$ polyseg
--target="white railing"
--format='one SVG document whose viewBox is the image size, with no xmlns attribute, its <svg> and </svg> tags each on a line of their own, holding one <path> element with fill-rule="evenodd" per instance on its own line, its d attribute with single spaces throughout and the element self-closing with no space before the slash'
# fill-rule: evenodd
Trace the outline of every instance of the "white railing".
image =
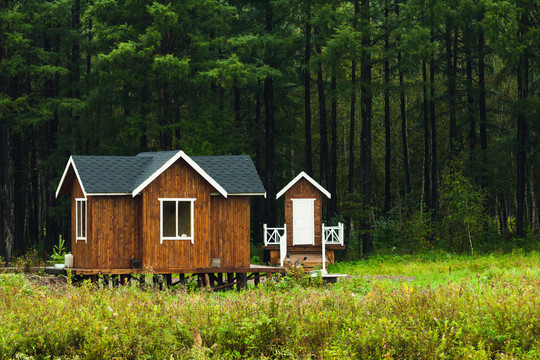
<svg viewBox="0 0 540 360">
<path fill-rule="evenodd" d="M 344 245 L 344 230 L 343 223 L 338 223 L 338 226 L 326 226 L 322 223 L 322 239 L 323 237 L 322 246 L 322 269 L 323 273 L 326 273 L 326 245 Z"/>
<path fill-rule="evenodd" d="M 263 226 L 264 230 L 264 246 L 275 245 L 279 245 L 280 249 L 280 264 L 283 268 L 283 263 L 287 253 L 287 235 L 286 224 L 281 228 L 276 227 L 272 228 L 268 227 L 265 223 Z"/>
<path fill-rule="evenodd" d="M 322 225 L 323 241 L 326 245 L 344 245 L 344 228 L 343 223 L 338 223 L 338 226 L 328 226 Z"/>
</svg>

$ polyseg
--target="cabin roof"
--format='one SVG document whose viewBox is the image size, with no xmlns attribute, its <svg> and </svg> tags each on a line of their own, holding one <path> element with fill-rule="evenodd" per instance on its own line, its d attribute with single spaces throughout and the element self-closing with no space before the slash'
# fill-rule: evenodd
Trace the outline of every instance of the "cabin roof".
<svg viewBox="0 0 540 360">
<path fill-rule="evenodd" d="M 192 156 L 191 158 L 224 188 L 230 194 L 263 194 L 266 192 L 260 180 L 259 176 L 251 159 L 248 155 L 224 155 L 222 156 Z"/>
<path fill-rule="evenodd" d="M 76 174 L 85 195 L 136 195 L 177 160 L 182 158 L 200 174 L 223 196 L 232 195 L 265 195 L 265 190 L 249 155 L 221 156 L 199 156 L 189 157 L 182 151 L 163 151 L 161 152 L 146 152 L 140 153 L 136 156 L 72 156 L 69 160 L 57 190 L 56 195 L 69 192 L 63 187 L 66 178 Z"/>
<path fill-rule="evenodd" d="M 299 174 L 290 182 L 276 195 L 276 200 L 280 197 L 286 192 L 295 184 L 301 179 L 303 178 L 305 179 L 315 187 L 328 198 L 331 198 L 331 194 L 323 187 L 312 178 L 306 173 L 303 171 Z"/>
</svg>

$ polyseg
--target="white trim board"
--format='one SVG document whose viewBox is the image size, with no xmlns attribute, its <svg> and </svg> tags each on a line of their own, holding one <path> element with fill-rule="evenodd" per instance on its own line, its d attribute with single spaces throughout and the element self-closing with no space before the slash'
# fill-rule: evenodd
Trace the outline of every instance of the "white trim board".
<svg viewBox="0 0 540 360">
<path fill-rule="evenodd" d="M 85 198 L 75 198 L 75 209 L 76 207 L 75 214 L 76 219 L 75 234 L 76 244 L 80 241 L 85 241 L 83 242 L 87 243 L 87 208 L 87 199 Z M 84 236 L 82 233 L 79 222 L 79 203 L 83 204 L 85 204 L 80 207 L 84 206 Z M 81 236 L 79 236 L 79 232 L 81 232 Z"/>
<path fill-rule="evenodd" d="M 207 181 L 222 195 L 226 198 L 228 195 L 224 188 L 221 186 L 207 173 L 186 154 L 181 150 L 180 150 L 172 157 L 155 172 L 133 191 L 132 196 L 134 197 L 137 195 L 147 186 L 160 175 L 171 166 L 179 159 L 182 158 L 196 171 Z"/>
<path fill-rule="evenodd" d="M 84 186 L 81 180 L 72 156 L 71 155 L 66 166 L 63 174 L 56 191 L 55 196 L 57 198 L 58 198 L 59 192 L 62 186 L 70 166 L 70 165 L 73 166 L 73 169 L 75 173 L 81 188 L 85 198 L 87 197 L 87 194 L 84 188 Z"/>
<path fill-rule="evenodd" d="M 331 194 L 324 188 L 313 179 L 306 173 L 303 171 L 299 174 L 290 182 L 276 195 L 276 199 L 280 198 L 283 194 L 287 191 L 302 178 L 304 178 L 307 180 L 320 191 L 329 198 L 331 198 Z"/>
<path fill-rule="evenodd" d="M 228 193 L 227 196 L 262 196 L 266 197 L 266 193 Z M 212 192 L 211 195 L 212 196 L 218 196 L 222 194 L 216 192 Z"/>
</svg>

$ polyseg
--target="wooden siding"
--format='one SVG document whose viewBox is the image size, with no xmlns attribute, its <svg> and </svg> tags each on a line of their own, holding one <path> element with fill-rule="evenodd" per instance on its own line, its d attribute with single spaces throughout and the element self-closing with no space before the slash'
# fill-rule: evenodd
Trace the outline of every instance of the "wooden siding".
<svg viewBox="0 0 540 360">
<path fill-rule="evenodd" d="M 210 219 L 210 193 L 215 190 L 208 182 L 183 160 L 179 160 L 171 166 L 147 186 L 142 192 L 143 209 L 141 213 L 142 219 L 142 266 L 157 270 L 176 268 L 210 268 L 210 230 L 211 226 Z M 187 240 L 165 240 L 160 245 L 160 205 L 159 198 L 195 198 L 194 207 L 194 244 Z"/>
<path fill-rule="evenodd" d="M 76 198 L 85 198 L 81 187 L 76 177 L 72 176 L 71 193 L 71 249 L 74 259 L 74 267 L 85 268 L 90 268 L 94 266 L 93 257 L 93 250 L 94 242 L 92 238 L 90 229 L 92 221 L 90 206 L 92 199 L 87 199 L 87 241 L 80 241 L 76 242 Z"/>
<path fill-rule="evenodd" d="M 315 199 L 314 206 L 314 247 L 322 247 L 322 200 L 323 194 L 305 178 L 302 178 L 295 184 L 284 194 L 285 200 L 285 222 L 287 226 L 287 247 L 293 247 L 293 210 L 292 199 L 306 199 L 313 198 Z"/>
<path fill-rule="evenodd" d="M 246 196 L 235 196 L 227 198 L 219 196 L 211 196 L 211 258 L 215 258 L 220 259 L 221 268 L 228 268 L 245 267 L 250 265 L 250 198 Z"/>
<path fill-rule="evenodd" d="M 95 255 L 93 267 L 101 269 L 112 269 L 129 268 L 131 259 L 136 258 L 140 259 L 139 235 L 138 218 L 140 203 L 140 197 L 122 196 L 89 196 L 88 210 L 92 220 L 88 222 L 93 246 L 92 248 Z"/>
</svg>

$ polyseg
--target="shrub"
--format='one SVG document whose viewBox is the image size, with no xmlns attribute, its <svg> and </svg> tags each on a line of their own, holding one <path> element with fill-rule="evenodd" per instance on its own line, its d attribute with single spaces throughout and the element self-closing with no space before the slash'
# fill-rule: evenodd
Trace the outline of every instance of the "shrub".
<svg viewBox="0 0 540 360">
<path fill-rule="evenodd" d="M 482 190 L 472 184 L 470 180 L 464 176 L 462 170 L 463 166 L 461 161 L 456 159 L 448 165 L 442 175 L 441 193 L 442 231 L 442 237 L 448 243 L 448 248 L 455 251 L 464 252 L 468 247 L 473 254 L 474 252 L 474 245 L 480 238 L 483 232 L 483 226 L 486 221 L 484 210 L 485 195 Z"/>
</svg>

